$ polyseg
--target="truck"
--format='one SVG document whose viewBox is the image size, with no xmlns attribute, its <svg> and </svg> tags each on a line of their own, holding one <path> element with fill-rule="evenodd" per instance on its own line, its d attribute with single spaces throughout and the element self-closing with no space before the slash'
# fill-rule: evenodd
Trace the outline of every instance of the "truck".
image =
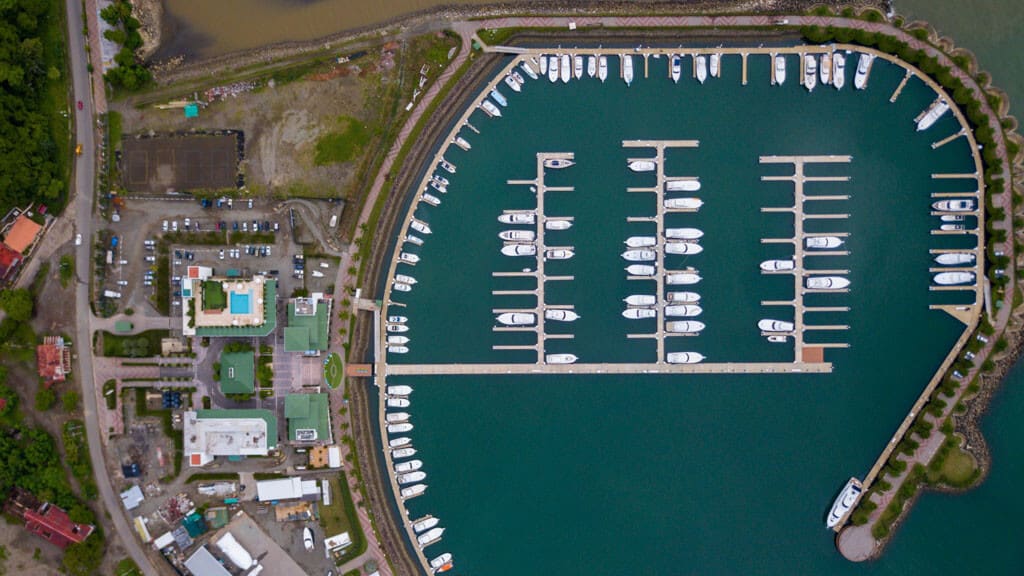
<svg viewBox="0 0 1024 576">
<path fill-rule="evenodd" d="M 106 263 L 110 266 L 113 262 L 113 251 L 111 250 L 107 250 L 106 255 Z"/>
<path fill-rule="evenodd" d="M 121 293 L 119 292 L 114 291 L 110 290 L 104 290 L 103 295 L 108 298 L 121 298 Z"/>
</svg>

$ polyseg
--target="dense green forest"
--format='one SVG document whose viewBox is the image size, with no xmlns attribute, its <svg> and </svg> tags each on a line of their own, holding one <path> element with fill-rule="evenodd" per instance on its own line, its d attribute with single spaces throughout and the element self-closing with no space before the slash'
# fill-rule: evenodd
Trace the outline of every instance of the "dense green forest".
<svg viewBox="0 0 1024 576">
<path fill-rule="evenodd" d="M 137 51 L 142 47 L 143 41 L 138 31 L 141 25 L 139 21 L 132 16 L 132 5 L 126 0 L 116 0 L 101 11 L 100 16 L 114 28 L 103 33 L 105 37 L 121 46 L 120 50 L 114 59 L 118 66 L 107 71 L 106 78 L 115 88 L 122 88 L 128 90 L 135 90 L 143 87 L 150 83 L 152 78 L 150 72 L 141 63 L 137 57 Z"/>
<path fill-rule="evenodd" d="M 59 113 L 68 109 L 65 77 L 62 3 L 57 0 L 2 0 L 0 4 L 0 211 L 5 213 L 11 206 L 22 206 L 32 201 L 44 202 L 53 209 L 61 208 L 66 197 L 66 171 L 69 149 L 67 119 Z"/>
</svg>

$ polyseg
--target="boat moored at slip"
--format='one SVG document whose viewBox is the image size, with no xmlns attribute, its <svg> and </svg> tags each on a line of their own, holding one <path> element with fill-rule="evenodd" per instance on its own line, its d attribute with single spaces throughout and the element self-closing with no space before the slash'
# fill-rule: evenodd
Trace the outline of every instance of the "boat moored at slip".
<svg viewBox="0 0 1024 576">
<path fill-rule="evenodd" d="M 785 321 L 770 319 L 760 319 L 757 325 L 760 330 L 766 332 L 792 332 L 794 329 L 794 323 Z"/>
<path fill-rule="evenodd" d="M 536 316 L 534 313 L 518 312 L 508 312 L 497 315 L 497 322 L 503 325 L 510 326 L 531 326 L 536 324 Z"/>
<path fill-rule="evenodd" d="M 390 449 L 396 449 L 411 445 L 412 440 L 408 437 L 400 437 L 396 438 L 389 439 L 388 444 Z"/>
<path fill-rule="evenodd" d="M 634 160 L 629 162 L 628 165 L 629 169 L 635 172 L 650 172 L 655 170 L 657 165 L 654 159 L 648 160 Z"/>
<path fill-rule="evenodd" d="M 584 69 L 584 61 L 583 56 L 579 55 L 573 55 L 573 74 L 574 78 L 578 80 L 582 78 Z"/>
<path fill-rule="evenodd" d="M 429 193 L 424 192 L 420 198 L 425 202 L 433 206 L 439 206 L 441 202 L 439 198 Z"/>
<path fill-rule="evenodd" d="M 699 333 L 706 327 L 705 324 L 699 321 L 691 320 L 687 320 L 683 321 L 672 321 L 666 322 L 666 331 L 673 333 Z"/>
<path fill-rule="evenodd" d="M 700 190 L 701 186 L 700 181 L 696 179 L 681 179 L 677 180 L 669 180 L 665 182 L 665 186 L 664 188 L 666 192 L 679 191 L 693 192 Z"/>
<path fill-rule="evenodd" d="M 538 75 L 535 71 L 533 67 L 529 65 L 526 61 L 520 62 L 520 67 L 527 75 L 529 77 L 533 80 L 538 80 Z"/>
<path fill-rule="evenodd" d="M 703 205 L 703 201 L 698 198 L 690 197 L 685 197 L 683 198 L 668 198 L 663 201 L 664 207 L 670 209 L 693 210 L 698 210 Z"/>
<path fill-rule="evenodd" d="M 413 472 L 422 468 L 423 464 L 422 460 L 412 460 L 404 462 L 396 464 L 394 468 L 396 473 L 404 473 Z"/>
<path fill-rule="evenodd" d="M 437 573 L 445 572 L 449 570 L 453 567 L 452 556 L 450 553 L 444 553 L 435 558 L 430 561 L 431 568 Z"/>
<path fill-rule="evenodd" d="M 693 364 L 702 362 L 705 358 L 702 354 L 694 352 L 671 352 L 666 355 L 666 361 L 671 364 Z"/>
<path fill-rule="evenodd" d="M 404 345 L 410 343 L 410 338 L 406 336 L 398 335 L 387 336 L 386 342 L 390 345 Z"/>
<path fill-rule="evenodd" d="M 435 527 L 422 534 L 417 537 L 417 541 L 420 547 L 421 548 L 425 547 L 440 540 L 445 528 Z"/>
<path fill-rule="evenodd" d="M 814 237 L 809 237 L 805 239 L 805 246 L 809 249 L 830 249 L 837 248 L 845 242 L 842 238 L 835 236 L 816 236 Z"/>
<path fill-rule="evenodd" d="M 427 485 L 423 484 L 418 484 L 401 489 L 400 494 L 403 500 L 409 499 L 421 495 L 426 491 Z"/>
<path fill-rule="evenodd" d="M 709 71 L 710 77 L 715 78 L 719 76 L 720 70 L 720 66 L 721 54 L 717 53 L 712 53 L 709 58 Z"/>
<path fill-rule="evenodd" d="M 655 251 L 651 250 L 635 249 L 633 250 L 628 250 L 622 253 L 622 256 L 625 260 L 633 262 L 650 262 L 656 260 L 657 255 Z"/>
<path fill-rule="evenodd" d="M 522 88 L 516 77 L 516 72 L 511 74 L 507 75 L 504 79 L 505 84 L 511 89 L 515 92 L 521 92 Z"/>
<path fill-rule="evenodd" d="M 497 88 L 493 88 L 490 93 L 490 97 L 501 106 L 506 107 L 508 106 L 508 102 L 506 98 Z"/>
<path fill-rule="evenodd" d="M 670 58 L 671 64 L 671 77 L 673 82 L 677 83 L 681 77 L 681 56 L 676 54 L 672 54 Z"/>
<path fill-rule="evenodd" d="M 934 282 L 938 285 L 942 285 L 946 286 L 953 285 L 958 285 L 973 284 L 976 278 L 974 272 L 942 272 L 934 275 Z"/>
<path fill-rule="evenodd" d="M 424 244 L 424 240 L 412 234 L 406 234 L 405 241 L 417 246 L 421 246 Z"/>
<path fill-rule="evenodd" d="M 630 248 L 642 248 L 655 246 L 657 243 L 657 238 L 653 236 L 633 236 L 628 238 L 623 242 Z"/>
<path fill-rule="evenodd" d="M 664 234 L 667 239 L 695 240 L 701 238 L 704 234 L 702 230 L 695 228 L 668 228 L 664 230 Z"/>
<path fill-rule="evenodd" d="M 567 230 L 572 227 L 572 221 L 564 219 L 546 219 L 544 225 L 545 229 L 551 231 Z"/>
<path fill-rule="evenodd" d="M 601 55 L 598 59 L 598 76 L 602 84 L 607 78 L 607 56 Z"/>
<path fill-rule="evenodd" d="M 767 260 L 760 263 L 760 269 L 767 272 L 778 271 L 783 271 L 794 270 L 795 266 L 794 260 Z"/>
<path fill-rule="evenodd" d="M 639 294 L 627 296 L 623 301 L 630 306 L 652 306 L 657 304 L 657 297 L 653 295 L 642 295 Z"/>
<path fill-rule="evenodd" d="M 410 228 L 418 232 L 427 235 L 431 235 L 432 231 L 429 226 L 425 223 L 416 219 L 412 219 L 410 222 Z"/>
<path fill-rule="evenodd" d="M 569 249 L 549 249 L 544 252 L 544 260 L 564 260 L 571 259 L 575 254 L 573 250 Z"/>
<path fill-rule="evenodd" d="M 559 60 L 557 56 L 550 56 L 548 59 L 548 65 L 547 70 L 548 78 L 551 83 L 557 82 L 559 75 Z"/>
<path fill-rule="evenodd" d="M 466 140 L 460 136 L 454 139 L 453 142 L 455 144 L 463 150 L 468 152 L 472 148 L 471 144 Z"/>
<path fill-rule="evenodd" d="M 445 194 L 447 193 L 447 184 L 437 179 L 432 179 L 429 183 L 430 187 L 439 192 Z"/>
<path fill-rule="evenodd" d="M 830 85 L 832 79 L 831 76 L 833 66 L 832 61 L 833 60 L 831 51 L 828 51 L 820 56 L 820 62 L 819 71 L 821 84 L 824 86 Z"/>
<path fill-rule="evenodd" d="M 934 259 L 937 264 L 951 266 L 955 265 L 972 264 L 975 262 L 975 254 L 968 252 L 951 252 L 938 255 Z"/>
<path fill-rule="evenodd" d="M 399 396 L 406 396 L 410 395 L 413 391 L 412 387 L 407 385 L 395 385 L 391 386 L 388 386 L 386 391 L 388 395 Z"/>
<path fill-rule="evenodd" d="M 575 165 L 575 161 L 563 158 L 548 158 L 543 161 L 543 165 L 545 168 L 560 169 L 567 168 Z"/>
<path fill-rule="evenodd" d="M 782 55 L 776 55 L 774 61 L 774 79 L 776 84 L 781 85 L 785 82 L 786 76 L 786 68 L 785 57 Z"/>
<path fill-rule="evenodd" d="M 404 422 L 402 423 L 394 424 L 390 424 L 386 426 L 387 432 L 390 434 L 411 432 L 410 431 L 414 428 L 412 424 L 408 422 Z"/>
<path fill-rule="evenodd" d="M 922 131 L 929 128 L 949 110 L 949 104 L 940 98 L 934 102 L 925 113 L 924 115 L 917 120 L 917 131 Z"/>
<path fill-rule="evenodd" d="M 576 311 L 560 309 L 548 309 L 544 311 L 544 316 L 545 320 L 567 322 L 572 322 L 580 318 Z"/>
<path fill-rule="evenodd" d="M 392 285 L 393 289 L 400 292 L 411 292 L 412 288 L 412 285 L 405 283 L 395 281 Z"/>
<path fill-rule="evenodd" d="M 623 316 L 628 319 L 642 319 L 655 318 L 657 315 L 657 311 L 650 308 L 628 308 L 622 311 Z"/>
<path fill-rule="evenodd" d="M 812 54 L 806 54 L 804 58 L 805 73 L 804 74 L 804 87 L 810 92 L 817 86 L 817 60 Z"/>
<path fill-rule="evenodd" d="M 689 272 L 683 272 L 681 273 L 667 274 L 665 278 L 665 283 L 669 285 L 692 285 L 700 282 L 702 278 L 697 273 Z"/>
<path fill-rule="evenodd" d="M 498 217 L 498 221 L 505 224 L 534 224 L 536 216 L 531 212 L 529 213 L 515 213 L 503 214 Z"/>
<path fill-rule="evenodd" d="M 405 398 L 388 398 L 386 401 L 386 406 L 389 408 L 408 408 L 411 404 L 409 400 Z"/>
<path fill-rule="evenodd" d="M 547 354 L 544 361 L 548 364 L 573 364 L 579 359 L 575 354 L 567 353 L 559 353 L 555 354 Z"/>
<path fill-rule="evenodd" d="M 406 252 L 401 252 L 398 259 L 402 262 L 410 264 L 415 264 L 419 262 L 420 258 L 418 255 Z"/>
<path fill-rule="evenodd" d="M 389 324 L 386 328 L 386 332 L 391 333 L 401 333 L 406 332 L 410 329 L 407 325 L 403 324 Z"/>
<path fill-rule="evenodd" d="M 857 90 L 864 90 L 867 86 L 868 75 L 874 58 L 873 55 L 865 53 L 860 54 L 854 81 L 854 85 Z"/>
<path fill-rule="evenodd" d="M 666 306 L 665 311 L 665 315 L 668 317 L 695 317 L 701 315 L 703 310 L 699 305 L 684 304 L 686 305 L 674 305 Z"/>
<path fill-rule="evenodd" d="M 413 524 L 413 530 L 417 533 L 421 533 L 434 527 L 439 524 L 439 519 L 432 517 L 428 517 Z"/>
<path fill-rule="evenodd" d="M 646 277 L 653 276 L 656 272 L 656 267 L 652 265 L 642 264 L 634 264 L 624 268 L 629 275 L 634 276 Z"/>
<path fill-rule="evenodd" d="M 860 498 L 863 488 L 862 483 L 856 477 L 851 477 L 833 503 L 826 520 L 826 528 L 833 529 L 840 524 L 857 503 Z"/>
<path fill-rule="evenodd" d="M 501 254 L 508 256 L 536 256 L 537 250 L 536 246 L 531 244 L 507 244 L 501 248 Z"/>
<path fill-rule="evenodd" d="M 957 212 L 966 212 L 974 210 L 975 206 L 973 199 L 951 199 L 949 200 L 941 200 L 933 203 L 932 206 L 935 211 Z"/>
<path fill-rule="evenodd" d="M 686 303 L 694 303 L 699 302 L 701 298 L 698 293 L 690 291 L 679 291 L 677 292 L 668 292 L 666 295 L 666 301 L 673 304 Z"/>
<path fill-rule="evenodd" d="M 410 416 L 407 412 L 394 412 L 386 414 L 385 418 L 387 423 L 398 423 L 405 422 L 409 420 Z"/>
<path fill-rule="evenodd" d="M 703 55 L 698 55 L 696 58 L 696 76 L 699 82 L 702 84 L 704 83 L 707 77 L 707 66 L 706 57 Z"/>
<path fill-rule="evenodd" d="M 665 244 L 665 254 L 684 255 L 693 255 L 701 253 L 704 248 L 700 245 L 695 243 L 681 242 L 670 242 Z"/>
<path fill-rule="evenodd" d="M 548 73 L 548 57 L 540 54 L 539 59 L 538 66 L 540 73 L 540 75 L 544 75 Z"/>
<path fill-rule="evenodd" d="M 597 75 L 597 58 L 593 55 L 589 55 L 587 61 L 587 71 L 588 77 L 593 78 Z"/>
<path fill-rule="evenodd" d="M 508 241 L 531 242 L 535 240 L 535 232 L 530 230 L 507 230 L 499 233 L 499 238 L 503 240 Z"/>
<path fill-rule="evenodd" d="M 806 288 L 820 290 L 840 290 L 849 287 L 850 281 L 844 277 L 838 276 L 813 276 L 807 278 L 805 284 Z"/>
<path fill-rule="evenodd" d="M 426 473 L 422 471 L 415 471 L 405 474 L 401 474 L 397 476 L 396 480 L 400 485 L 418 483 L 426 478 Z"/>
<path fill-rule="evenodd" d="M 621 55 L 623 79 L 628 86 L 630 86 L 633 80 L 634 75 L 633 66 L 633 60 L 631 55 L 627 54 Z"/>
<path fill-rule="evenodd" d="M 395 281 L 411 285 L 418 283 L 418 281 L 413 277 L 408 275 L 402 274 L 395 274 Z"/>
<path fill-rule="evenodd" d="M 560 59 L 559 68 L 560 78 L 563 83 L 567 84 L 570 80 L 572 76 L 572 65 L 570 56 L 567 54 L 563 54 Z"/>
<path fill-rule="evenodd" d="M 841 52 L 834 52 L 832 59 L 832 65 L 833 69 L 831 74 L 832 84 L 837 90 L 841 90 L 845 84 L 845 78 L 846 74 L 845 69 L 845 55 Z"/>
<path fill-rule="evenodd" d="M 443 157 L 440 162 L 440 167 L 449 173 L 453 175 L 456 171 L 455 165 L 446 160 Z"/>
<path fill-rule="evenodd" d="M 400 345 L 387 346 L 387 351 L 390 353 L 403 354 L 408 353 L 409 350 L 408 347 Z"/>
<path fill-rule="evenodd" d="M 405 316 L 397 315 L 387 316 L 387 323 L 393 323 L 402 324 L 407 322 L 408 318 Z"/>
<path fill-rule="evenodd" d="M 417 449 L 410 447 L 406 447 L 402 448 L 399 448 L 392 451 L 391 454 L 392 459 L 402 459 L 411 457 L 417 453 Z"/>
</svg>

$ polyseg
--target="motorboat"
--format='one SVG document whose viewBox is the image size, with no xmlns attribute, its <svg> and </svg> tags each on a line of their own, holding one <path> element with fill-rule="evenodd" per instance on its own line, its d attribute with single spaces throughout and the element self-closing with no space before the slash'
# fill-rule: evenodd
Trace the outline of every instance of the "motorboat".
<svg viewBox="0 0 1024 576">
<path fill-rule="evenodd" d="M 312 530 L 308 526 L 303 528 L 303 541 L 306 551 L 312 551 L 314 548 L 314 539 Z"/>
<path fill-rule="evenodd" d="M 560 56 L 560 64 L 559 68 L 560 78 L 563 83 L 568 83 L 572 75 L 572 69 L 571 58 L 567 53 Z"/>
<path fill-rule="evenodd" d="M 657 315 L 657 311 L 650 308 L 628 308 L 622 311 L 623 316 L 628 319 L 642 319 L 655 318 Z"/>
<path fill-rule="evenodd" d="M 409 420 L 410 416 L 407 412 L 394 412 L 392 413 L 388 413 L 385 418 L 387 423 L 396 423 L 405 422 Z"/>
<path fill-rule="evenodd" d="M 453 567 L 452 556 L 450 553 L 444 553 L 430 561 L 431 568 L 437 573 L 445 572 Z"/>
<path fill-rule="evenodd" d="M 767 341 L 771 343 L 784 343 L 788 341 L 788 336 L 784 334 L 771 334 L 766 337 Z"/>
<path fill-rule="evenodd" d="M 622 68 L 623 78 L 628 87 L 630 86 L 633 80 L 634 73 L 633 68 L 633 61 L 632 56 L 628 54 L 621 55 L 622 63 Z"/>
<path fill-rule="evenodd" d="M 417 537 L 417 542 L 421 548 L 439 540 L 444 532 L 444 528 L 435 527 L 422 534 Z"/>
<path fill-rule="evenodd" d="M 394 290 L 401 292 L 411 292 L 412 286 L 408 284 L 401 282 L 394 282 L 392 286 Z"/>
<path fill-rule="evenodd" d="M 498 323 L 509 326 L 531 326 L 536 324 L 536 316 L 534 313 L 516 312 L 508 312 L 497 315 L 497 321 Z"/>
<path fill-rule="evenodd" d="M 947 265 L 951 266 L 955 265 L 972 264 L 975 262 L 975 254 L 968 252 L 952 252 L 941 254 L 935 257 L 936 262 L 941 265 Z"/>
<path fill-rule="evenodd" d="M 426 478 L 426 473 L 422 471 L 409 472 L 411 473 L 401 474 L 397 476 L 396 480 L 400 485 L 416 483 L 421 481 Z"/>
<path fill-rule="evenodd" d="M 413 264 L 420 262 L 420 257 L 416 254 L 405 252 L 401 252 L 398 259 L 406 263 Z"/>
<path fill-rule="evenodd" d="M 506 241 L 531 242 L 535 240 L 535 232 L 531 230 L 507 230 L 499 233 L 499 238 Z"/>
<path fill-rule="evenodd" d="M 409 400 L 405 398 L 388 398 L 386 401 L 386 406 L 389 408 L 408 408 L 411 404 Z"/>
<path fill-rule="evenodd" d="M 935 275 L 934 282 L 939 285 L 954 285 L 973 284 L 976 278 L 974 272 L 942 272 Z"/>
<path fill-rule="evenodd" d="M 388 395 L 397 396 L 406 396 L 410 395 L 413 391 L 412 387 L 407 385 L 396 385 L 392 386 L 388 386 L 386 391 Z"/>
<path fill-rule="evenodd" d="M 410 220 L 410 228 L 416 231 L 426 235 L 431 235 L 432 231 L 429 226 L 425 223 L 415 219 Z"/>
<path fill-rule="evenodd" d="M 808 289 L 825 290 L 839 290 L 847 288 L 850 284 L 849 280 L 840 276 L 813 276 L 806 279 L 805 285 Z"/>
<path fill-rule="evenodd" d="M 873 60 L 874 56 L 866 53 L 862 53 L 859 58 L 855 76 L 854 85 L 857 90 L 862 90 L 866 88 L 867 84 L 868 76 Z"/>
<path fill-rule="evenodd" d="M 706 358 L 702 354 L 694 352 L 671 352 L 666 355 L 666 361 L 671 364 L 693 364 L 701 362 Z"/>
<path fill-rule="evenodd" d="M 420 460 L 409 460 L 411 461 L 402 462 L 395 465 L 395 472 L 399 473 L 403 473 L 412 472 L 418 470 L 423 467 L 423 462 Z"/>
<path fill-rule="evenodd" d="M 403 499 L 407 499 L 415 497 L 421 495 L 426 491 L 427 485 L 423 484 L 418 484 L 401 489 L 400 494 Z"/>
<path fill-rule="evenodd" d="M 508 75 L 504 79 L 504 83 L 511 89 L 515 92 L 521 92 L 521 84 L 518 80 L 516 72 Z"/>
<path fill-rule="evenodd" d="M 547 354 L 545 357 L 545 363 L 550 364 L 570 364 L 574 363 L 579 359 L 576 355 L 569 353 L 558 353 L 554 354 Z"/>
<path fill-rule="evenodd" d="M 700 282 L 702 278 L 697 273 L 691 272 L 681 272 L 683 273 L 666 274 L 665 283 L 669 285 L 692 285 Z"/>
<path fill-rule="evenodd" d="M 403 333 L 408 331 L 409 327 L 404 324 L 388 324 L 386 328 L 386 332 L 391 333 Z"/>
<path fill-rule="evenodd" d="M 845 242 L 842 238 L 834 236 L 817 236 L 813 237 L 807 237 L 805 240 L 805 246 L 809 249 L 832 249 L 840 246 Z"/>
<path fill-rule="evenodd" d="M 707 65 L 706 58 L 703 54 L 696 57 L 696 76 L 699 82 L 702 84 L 704 83 L 707 77 Z"/>
<path fill-rule="evenodd" d="M 599 64 L 598 69 L 598 76 L 602 83 L 607 79 L 607 56 L 601 55 L 598 59 Z"/>
<path fill-rule="evenodd" d="M 697 305 L 686 304 L 682 305 L 671 305 L 665 307 L 665 315 L 668 317 L 695 317 L 700 315 L 703 311 L 701 307 Z"/>
<path fill-rule="evenodd" d="M 934 102 L 929 108 L 924 115 L 917 120 L 917 131 L 922 131 L 929 128 L 949 110 L 949 105 L 945 100 L 939 99 Z"/>
<path fill-rule="evenodd" d="M 411 447 L 407 447 L 403 448 L 400 448 L 392 451 L 391 454 L 392 459 L 401 459 L 411 457 L 417 453 L 416 449 Z"/>
<path fill-rule="evenodd" d="M 653 236 L 633 236 L 628 238 L 624 242 L 629 248 L 637 248 L 652 247 L 657 244 L 657 238 Z"/>
<path fill-rule="evenodd" d="M 841 90 L 845 83 L 845 57 L 843 53 L 839 52 L 834 52 L 832 59 L 832 65 L 833 69 L 831 74 L 832 80 L 832 84 L 837 90 Z"/>
<path fill-rule="evenodd" d="M 400 324 L 405 323 L 409 320 L 406 316 L 397 315 L 387 316 L 387 322 L 392 323 L 396 323 Z"/>
<path fill-rule="evenodd" d="M 670 180 L 665 182 L 665 191 L 668 192 L 681 191 L 692 192 L 700 190 L 701 186 L 700 181 L 696 179 L 685 179 L 683 180 Z"/>
<path fill-rule="evenodd" d="M 497 88 L 493 88 L 490 93 L 490 97 L 498 104 L 503 107 L 508 107 L 508 102 L 506 98 Z"/>
<path fill-rule="evenodd" d="M 570 322 L 577 320 L 579 316 L 575 311 L 562 309 L 547 309 L 544 313 L 545 320 L 555 321 Z"/>
<path fill-rule="evenodd" d="M 410 340 L 407 336 L 398 335 L 396 336 L 387 336 L 387 344 L 394 344 L 401 345 L 408 344 Z"/>
<path fill-rule="evenodd" d="M 531 79 L 536 80 L 539 78 L 535 70 L 525 61 L 520 63 L 520 67 Z"/>
<path fill-rule="evenodd" d="M 472 147 L 470 143 L 462 137 L 460 136 L 454 139 L 453 143 L 455 144 L 465 151 L 469 151 Z"/>
<path fill-rule="evenodd" d="M 828 51 L 820 56 L 820 61 L 819 72 L 821 84 L 825 87 L 831 83 L 832 64 L 832 52 Z"/>
<path fill-rule="evenodd" d="M 584 60 L 583 56 L 577 55 L 573 55 L 573 74 L 574 78 L 578 80 L 582 78 L 584 70 Z"/>
<path fill-rule="evenodd" d="M 952 199 L 950 200 L 941 200 L 933 203 L 932 206 L 936 211 L 959 212 L 966 212 L 974 210 L 975 204 L 973 199 Z"/>
<path fill-rule="evenodd" d="M 943 224 L 939 226 L 941 231 L 956 231 L 965 230 L 965 225 L 961 224 Z"/>
<path fill-rule="evenodd" d="M 543 165 L 545 168 L 560 169 L 567 168 L 575 165 L 575 161 L 563 158 L 548 158 L 543 161 Z"/>
<path fill-rule="evenodd" d="M 389 434 L 410 432 L 413 428 L 412 424 L 408 422 L 403 422 L 405 423 L 391 424 L 387 425 L 386 429 Z"/>
<path fill-rule="evenodd" d="M 656 162 L 652 159 L 650 160 L 634 160 L 629 162 L 628 165 L 629 169 L 635 172 L 650 172 L 656 170 Z"/>
<path fill-rule="evenodd" d="M 791 260 L 767 260 L 760 263 L 760 270 L 768 272 L 794 270 L 795 266 L 795 261 L 790 259 Z"/>
<path fill-rule="evenodd" d="M 817 84 L 817 59 L 811 54 L 804 55 L 804 65 L 805 69 L 804 78 L 804 86 L 809 91 L 813 91 Z"/>
<path fill-rule="evenodd" d="M 572 227 L 572 221 L 565 219 L 547 219 L 544 224 L 545 229 L 551 231 L 566 230 Z"/>
<path fill-rule="evenodd" d="M 540 74 L 543 75 L 547 74 L 548 70 L 548 58 L 542 54 L 539 58 L 538 66 L 540 71 Z"/>
<path fill-rule="evenodd" d="M 400 345 L 395 345 L 393 346 L 388 346 L 387 349 L 388 353 L 403 354 L 408 353 L 409 350 L 408 347 Z"/>
<path fill-rule="evenodd" d="M 416 533 L 421 533 L 434 527 L 438 525 L 440 519 L 432 517 L 428 517 L 413 524 L 413 528 Z"/>
<path fill-rule="evenodd" d="M 439 198 L 429 193 L 425 192 L 422 195 L 422 200 L 427 203 L 433 206 L 439 206 L 441 202 Z"/>
<path fill-rule="evenodd" d="M 625 260 L 633 262 L 648 262 L 656 260 L 657 256 L 656 252 L 652 250 L 635 249 L 633 250 L 628 250 L 622 253 L 622 256 Z"/>
<path fill-rule="evenodd" d="M 720 66 L 721 54 L 715 53 L 710 55 L 709 60 L 709 71 L 710 77 L 714 78 L 719 77 L 720 71 Z"/>
<path fill-rule="evenodd" d="M 547 72 L 549 81 L 554 83 L 558 80 L 559 74 L 559 60 L 557 56 L 549 56 L 548 61 Z"/>
<path fill-rule="evenodd" d="M 962 215 L 947 214 L 940 216 L 941 222 L 961 222 L 965 221 L 965 217 Z"/>
<path fill-rule="evenodd" d="M 667 239 L 672 239 L 695 240 L 701 238 L 704 234 L 702 230 L 694 228 L 668 228 L 664 230 L 664 234 Z"/>
<path fill-rule="evenodd" d="M 704 248 L 700 245 L 695 243 L 681 242 L 670 242 L 665 244 L 665 254 L 686 255 L 693 255 L 701 253 Z"/>
<path fill-rule="evenodd" d="M 429 183 L 430 187 L 439 192 L 445 194 L 447 193 L 447 184 L 440 181 L 436 179 L 432 179 Z"/>
<path fill-rule="evenodd" d="M 498 217 L 498 221 L 501 223 L 510 224 L 535 224 L 535 213 L 521 213 L 513 213 L 503 214 Z"/>
<path fill-rule="evenodd" d="M 760 319 L 757 325 L 760 330 L 766 332 L 792 332 L 794 329 L 794 323 L 785 321 L 770 319 Z"/>
<path fill-rule="evenodd" d="M 590 78 L 594 78 L 597 73 L 597 58 L 593 55 L 589 55 L 587 62 L 587 73 Z"/>
<path fill-rule="evenodd" d="M 630 306 L 652 306 L 657 304 L 657 297 L 653 295 L 639 294 L 635 294 L 626 297 L 623 301 Z"/>
<path fill-rule="evenodd" d="M 501 254 L 508 256 L 536 256 L 537 252 L 536 246 L 531 244 L 509 244 L 501 247 Z"/>
<path fill-rule="evenodd" d="M 671 57 L 671 77 L 674 83 L 678 83 L 681 76 L 681 56 L 674 53 Z"/>
<path fill-rule="evenodd" d="M 682 303 L 695 303 L 700 301 L 701 297 L 698 293 L 690 291 L 680 291 L 678 292 L 668 292 L 666 295 L 666 301 L 673 304 Z"/>
<path fill-rule="evenodd" d="M 672 321 L 666 322 L 666 331 L 673 333 L 699 333 L 706 327 L 705 324 L 699 321 L 691 320 L 687 320 L 683 321 Z"/>
<path fill-rule="evenodd" d="M 418 283 L 418 281 L 413 277 L 408 275 L 402 274 L 395 274 L 395 281 L 400 282 L 411 285 Z"/>
<path fill-rule="evenodd" d="M 774 79 L 776 84 L 781 85 L 785 82 L 786 76 L 786 70 L 785 57 L 782 55 L 776 55 L 774 61 L 774 68 L 775 72 Z"/>
<path fill-rule="evenodd" d="M 652 265 L 640 264 L 635 264 L 625 267 L 625 269 L 630 276 L 641 276 L 646 277 L 653 276 L 656 272 L 656 267 Z"/>
<path fill-rule="evenodd" d="M 450 162 L 442 158 L 440 162 L 440 167 L 449 173 L 453 175 L 456 171 L 456 166 Z"/>
<path fill-rule="evenodd" d="M 863 488 L 861 483 L 857 478 L 851 477 L 837 497 L 832 506 L 826 521 L 826 525 L 828 529 L 832 529 L 839 525 L 857 503 L 861 495 Z"/>
<path fill-rule="evenodd" d="M 686 197 L 682 198 L 670 198 L 664 200 L 664 207 L 670 209 L 697 210 L 703 205 L 703 201 L 698 198 L 690 197 Z"/>
<path fill-rule="evenodd" d="M 433 174 L 431 180 L 436 181 L 443 186 L 447 186 L 451 183 L 447 178 L 437 174 Z"/>
<path fill-rule="evenodd" d="M 406 446 L 411 445 L 412 439 L 408 437 L 400 437 L 396 438 L 393 438 L 388 441 L 389 448 L 393 449 L 400 448 Z"/>
<path fill-rule="evenodd" d="M 544 254 L 544 258 L 547 260 L 566 260 L 572 258 L 574 255 L 574 251 L 570 249 L 547 249 Z"/>
<path fill-rule="evenodd" d="M 406 234 L 405 241 L 410 243 L 416 246 L 421 246 L 424 244 L 424 240 L 421 238 L 412 234 Z"/>
</svg>

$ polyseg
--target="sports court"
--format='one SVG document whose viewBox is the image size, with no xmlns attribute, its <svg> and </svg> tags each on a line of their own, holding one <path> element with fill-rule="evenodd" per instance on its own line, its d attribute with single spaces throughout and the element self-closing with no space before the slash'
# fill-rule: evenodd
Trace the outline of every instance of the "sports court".
<svg viewBox="0 0 1024 576">
<path fill-rule="evenodd" d="M 129 191 L 144 193 L 162 193 L 231 188 L 236 187 L 238 167 L 238 147 L 236 134 L 219 135 L 160 136 L 151 138 L 138 138 L 126 136 L 123 141 L 123 183 Z"/>
</svg>

